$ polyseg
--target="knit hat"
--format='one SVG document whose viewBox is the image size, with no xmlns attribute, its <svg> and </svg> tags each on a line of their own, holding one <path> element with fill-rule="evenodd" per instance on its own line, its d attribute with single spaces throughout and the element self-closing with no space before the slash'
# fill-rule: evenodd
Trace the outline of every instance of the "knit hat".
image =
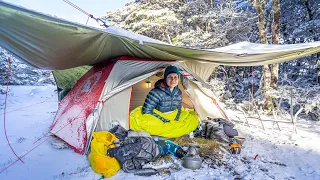
<svg viewBox="0 0 320 180">
<path fill-rule="evenodd" d="M 164 80 L 166 80 L 168 75 L 171 73 L 175 73 L 179 76 L 177 77 L 180 78 L 180 74 L 178 68 L 174 66 L 169 66 L 165 69 L 164 76 Z"/>
</svg>

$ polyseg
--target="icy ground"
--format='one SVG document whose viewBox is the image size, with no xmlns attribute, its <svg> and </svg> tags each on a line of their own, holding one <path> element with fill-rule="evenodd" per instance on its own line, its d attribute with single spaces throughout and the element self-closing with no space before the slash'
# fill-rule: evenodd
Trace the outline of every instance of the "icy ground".
<svg viewBox="0 0 320 180">
<path fill-rule="evenodd" d="M 57 107 L 57 96 L 55 90 L 55 86 L 11 86 L 7 102 L 6 128 L 9 141 L 17 155 L 22 156 L 23 163 L 17 160 L 7 143 L 4 133 L 4 117 L 3 113 L 5 96 L 0 94 L 0 180 L 17 179 L 21 180 L 54 179 L 62 180 L 71 179 L 99 179 L 101 175 L 94 173 L 91 168 L 85 156 L 78 155 L 69 148 L 58 147 L 62 144 L 54 144 L 53 138 L 46 134 L 54 117 Z M 203 164 L 203 167 L 199 170 L 194 171 L 182 168 L 181 170 L 172 170 L 170 174 L 160 176 L 144 177 L 136 176 L 119 171 L 116 175 L 109 179 L 205 179 L 233 179 L 236 177 L 240 179 L 309 179 L 320 180 L 320 123 L 298 119 L 298 124 L 297 126 L 298 134 L 292 133 L 292 127 L 288 124 L 280 124 L 282 131 L 276 129 L 272 131 L 266 122 L 265 124 L 268 128 L 264 132 L 257 122 L 250 121 L 251 127 L 245 126 L 241 124 L 236 124 L 241 133 L 246 139 L 240 155 L 234 155 L 226 154 L 223 160 L 225 164 L 220 166 Z M 168 167 L 171 165 L 165 163 L 157 167 Z M 180 161 L 174 161 L 179 165 Z"/>
</svg>

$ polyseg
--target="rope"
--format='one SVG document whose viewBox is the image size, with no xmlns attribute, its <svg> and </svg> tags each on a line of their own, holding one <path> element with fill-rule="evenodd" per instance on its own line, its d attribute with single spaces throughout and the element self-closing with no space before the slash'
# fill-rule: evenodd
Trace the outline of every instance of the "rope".
<svg viewBox="0 0 320 180">
<path fill-rule="evenodd" d="M 33 148 L 25 154 L 20 157 L 23 158 L 24 157 L 35 149 L 42 144 L 47 140 L 51 137 L 49 137 L 42 142 Z M 2 170 L 1 169 L 0 174 L 6 170 L 18 161 L 20 159 L 18 156 L 19 159 L 16 160 L 8 166 Z"/>
<path fill-rule="evenodd" d="M 26 106 L 16 109 L 9 111 L 6 112 L 6 114 L 17 111 L 23 109 L 30 107 L 34 107 L 33 106 L 47 102 L 47 101 L 56 95 L 57 94 L 54 94 L 52 95 L 48 98 L 43 101 L 41 101 L 41 102 Z M 0 115 L 4 114 L 5 113 L 1 113 Z"/>
<path fill-rule="evenodd" d="M 31 152 L 46 141 L 51 137 L 49 137 L 47 138 L 39 144 L 33 148 L 25 154 L 21 156 L 21 158 L 16 154 L 11 146 L 11 145 L 7 136 L 6 129 L 6 105 L 8 93 L 8 88 L 10 72 L 10 59 L 12 59 L 12 56 L 10 56 L 10 58 L 8 61 L 8 69 L 7 86 L 6 95 L 4 105 L 4 128 L 5 134 L 8 144 L 10 147 L 12 151 L 18 159 L 12 163 L 7 167 L 4 169 L 0 171 L 0 174 L 7 169 L 17 162 L 19 159 L 23 164 L 24 162 L 20 159 L 22 158 Z M 106 23 L 99 18 L 96 18 L 91 14 L 88 13 L 79 7 L 67 0 L 62 0 L 65 2 L 76 9 L 85 14 L 88 16 L 88 19 L 86 23 L 87 24 L 89 17 L 97 21 L 97 22 L 100 21 L 104 27 L 109 27 L 105 24 Z M 77 117 L 68 123 L 56 132 L 54 133 L 57 133 L 68 125 L 72 123 L 74 120 L 78 119 L 78 117 L 80 114 L 84 109 L 78 114 L 78 116 Z M 37 142 L 48 134 L 48 132 L 46 135 L 40 138 L 35 142 Z M 34 105 L 31 105 L 21 108 L 20 109 L 21 109 L 32 106 Z M 45 99 L 45 101 L 38 103 L 37 104 L 40 104 L 46 101 Z M 14 110 L 14 111 L 19 110 L 19 109 Z M 51 98 L 51 97 L 47 99 L 47 100 Z M 9 111 L 12 112 L 14 112 L 13 111 Z"/>
<path fill-rule="evenodd" d="M 226 119 L 227 120 L 229 120 L 228 116 L 226 114 L 219 104 L 217 100 L 214 98 L 212 98 L 213 103 L 214 103 L 220 112 Z"/>
<path fill-rule="evenodd" d="M 24 163 L 18 156 L 13 149 L 10 143 L 7 135 L 6 126 L 6 107 L 8 94 L 8 90 L 10 75 L 10 60 L 12 60 L 12 56 L 11 54 L 8 60 L 8 74 L 7 78 L 6 93 L 4 105 L 4 131 L 6 139 L 11 150 L 18 159 L 19 160 L 23 163 Z"/>
<path fill-rule="evenodd" d="M 99 21 L 103 24 L 100 26 L 103 26 L 107 28 L 109 26 L 107 25 L 106 25 L 104 21 L 99 18 L 95 18 L 92 14 L 90 14 L 84 10 L 74 4 L 68 0 L 62 0 L 65 2 L 76 9 L 88 16 L 88 18 L 86 24 L 88 23 L 89 17 L 97 21 L 97 22 Z"/>
<path fill-rule="evenodd" d="M 9 145 L 11 149 L 18 159 L 13 162 L 8 166 L 2 170 L 1 169 L 0 174 L 6 170 L 20 160 L 20 161 L 24 163 L 21 159 L 22 158 L 29 154 L 31 152 L 42 144 L 47 141 L 50 137 L 48 137 L 41 142 L 33 148 L 31 150 L 27 151 L 27 153 L 19 157 L 16 154 L 13 150 L 8 140 L 7 135 L 6 136 L 7 140 Z M 76 117 L 65 125 L 56 131 L 54 134 L 57 133 L 63 129 L 68 125 L 72 123 L 74 121 L 78 119 L 79 119 L 79 115 L 85 110 L 83 108 Z M 8 72 L 7 87 L 7 94 L 8 92 L 8 85 L 10 70 L 10 68 L 8 68 Z M 51 132 L 48 132 L 43 136 L 33 143 L 34 144 L 40 140 L 48 134 Z M 7 97 L 6 95 L 4 111 L 5 112 L 6 108 L 6 101 Z M 4 129 L 5 127 L 5 113 L 4 114 Z M 9 65 L 10 65 L 10 61 L 9 60 L 8 65 Z M 51 98 L 50 96 L 49 98 L 45 100 L 47 100 Z M 5 130 L 5 135 L 6 133 L 6 128 Z M 90 103 L 85 104 L 87 105 Z M 53 98 L 53 95 L 52 96 Z"/>
<path fill-rule="evenodd" d="M 57 133 L 65 127 L 70 124 L 74 121 L 78 119 L 79 119 L 80 114 L 84 111 L 84 107 L 75 118 L 60 129 L 58 131 L 54 133 L 53 134 Z M 51 131 L 48 132 L 43 136 L 36 140 L 33 144 L 34 144 L 43 138 L 47 136 L 50 132 Z M 51 130 L 53 127 L 53 125 L 54 127 L 57 121 L 53 122 L 53 124 L 51 126 Z M 58 113 L 57 112 L 54 119 L 56 119 L 56 117 Z M 87 104 L 89 104 L 88 102 Z"/>
<path fill-rule="evenodd" d="M 86 26 L 88 22 L 90 17 L 88 16 L 86 23 Z"/>
<path fill-rule="evenodd" d="M 62 0 L 73 7 L 81 12 L 85 14 L 91 18 L 95 19 L 96 20 L 97 20 L 93 15 L 88 13 L 79 7 L 67 0 Z"/>
<path fill-rule="evenodd" d="M 13 162 L 8 166 L 2 170 L 1 169 L 0 174 L 6 170 L 14 164 L 19 160 L 21 160 L 20 158 L 22 158 L 24 157 L 38 147 L 49 139 L 51 137 L 48 137 L 45 139 L 40 143 L 33 148 L 31 150 L 27 151 L 27 153 L 23 155 L 22 156 Z M 84 109 L 82 109 L 82 111 L 78 114 L 76 118 L 75 118 L 71 121 L 65 125 L 55 132 L 56 133 L 57 133 L 63 129 L 68 125 L 72 123 L 74 121 L 78 119 L 78 117 Z M 44 136 L 40 138 L 36 141 L 38 141 L 42 138 L 46 136 Z M 87 105 L 90 103 L 85 104 Z M 49 133 L 48 131 L 47 135 Z"/>
</svg>

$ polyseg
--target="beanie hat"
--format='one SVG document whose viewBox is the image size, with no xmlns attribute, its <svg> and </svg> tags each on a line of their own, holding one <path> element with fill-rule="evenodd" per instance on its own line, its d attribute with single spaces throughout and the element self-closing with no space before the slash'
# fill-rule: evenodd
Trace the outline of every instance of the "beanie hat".
<svg viewBox="0 0 320 180">
<path fill-rule="evenodd" d="M 166 80 L 168 75 L 171 73 L 175 73 L 179 76 L 177 77 L 180 78 L 180 74 L 178 68 L 174 66 L 168 66 L 165 70 L 164 76 L 164 80 Z"/>
</svg>

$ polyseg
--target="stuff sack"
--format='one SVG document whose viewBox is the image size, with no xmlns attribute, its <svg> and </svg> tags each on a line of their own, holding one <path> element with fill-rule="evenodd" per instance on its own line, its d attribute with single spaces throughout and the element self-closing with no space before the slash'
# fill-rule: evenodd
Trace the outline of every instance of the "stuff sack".
<svg viewBox="0 0 320 180">
<path fill-rule="evenodd" d="M 91 151 L 88 157 L 88 159 L 92 168 L 96 173 L 103 174 L 104 177 L 108 178 L 116 174 L 120 169 L 120 165 L 116 159 L 117 158 L 107 156 L 107 149 L 115 147 L 112 142 L 118 139 L 111 133 L 109 132 L 93 132 L 92 135 L 93 135 L 93 139 L 91 143 Z"/>
</svg>

